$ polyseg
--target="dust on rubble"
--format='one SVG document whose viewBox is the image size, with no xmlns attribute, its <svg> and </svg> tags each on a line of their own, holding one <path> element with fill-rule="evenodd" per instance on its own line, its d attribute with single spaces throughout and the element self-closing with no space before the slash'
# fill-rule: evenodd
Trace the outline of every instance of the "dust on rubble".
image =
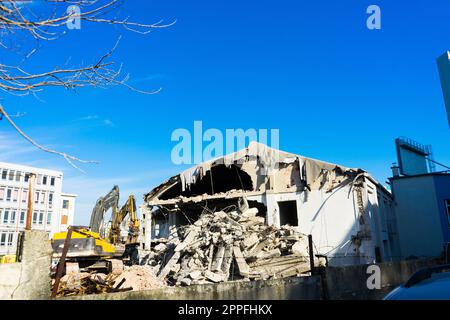
<svg viewBox="0 0 450 320">
<path fill-rule="evenodd" d="M 132 266 L 127 268 L 119 275 L 115 281 L 114 285 L 118 285 L 124 278 L 125 280 L 121 286 L 121 287 L 126 288 L 131 288 L 136 291 L 137 290 L 144 290 L 164 287 L 165 283 L 157 278 L 150 266 Z"/>
<path fill-rule="evenodd" d="M 78 272 L 71 272 L 65 275 L 61 278 L 57 296 L 67 296 L 82 295 L 131 291 L 154 289 L 164 287 L 165 283 L 157 278 L 150 266 L 132 266 L 130 267 L 124 267 L 123 271 L 113 274 Z"/>
</svg>

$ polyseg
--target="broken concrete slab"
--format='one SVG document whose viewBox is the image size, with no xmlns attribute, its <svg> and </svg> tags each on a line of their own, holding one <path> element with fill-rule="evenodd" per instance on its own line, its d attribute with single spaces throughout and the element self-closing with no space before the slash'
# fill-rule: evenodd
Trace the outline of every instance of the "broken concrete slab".
<svg viewBox="0 0 450 320">
<path fill-rule="evenodd" d="M 246 277 L 249 275 L 250 269 L 239 247 L 235 246 L 233 247 L 233 251 L 236 263 L 237 263 L 238 269 L 241 276 Z"/>
<path fill-rule="evenodd" d="M 259 238 L 257 234 L 255 233 L 251 233 L 250 235 L 245 238 L 242 242 L 244 249 L 247 249 L 253 246 L 259 242 Z"/>
<path fill-rule="evenodd" d="M 248 208 L 248 209 L 242 212 L 241 217 L 246 218 L 255 217 L 258 213 L 258 209 L 256 208 Z"/>
<path fill-rule="evenodd" d="M 159 280 L 160 279 L 164 279 L 170 271 L 172 268 L 178 261 L 180 257 L 180 252 L 175 252 L 173 255 L 162 270 L 160 272 L 158 275 Z"/>
<path fill-rule="evenodd" d="M 274 250 L 267 251 L 263 251 L 259 252 L 256 256 L 257 259 L 268 259 L 276 257 L 278 257 L 281 255 L 281 251 L 278 249 L 272 249 Z"/>
<path fill-rule="evenodd" d="M 221 282 L 225 279 L 224 278 L 223 274 L 216 273 L 208 270 L 209 271 L 205 271 L 204 276 L 209 280 L 216 283 Z"/>
<path fill-rule="evenodd" d="M 202 272 L 199 270 L 195 270 L 197 271 L 192 271 L 194 272 L 189 273 L 190 278 L 193 280 L 197 280 L 201 278 L 202 278 Z"/>
<path fill-rule="evenodd" d="M 222 266 L 223 261 L 225 252 L 225 247 L 224 245 L 220 245 L 218 248 L 217 252 L 214 259 L 211 270 L 214 271 L 220 271 Z"/>
</svg>

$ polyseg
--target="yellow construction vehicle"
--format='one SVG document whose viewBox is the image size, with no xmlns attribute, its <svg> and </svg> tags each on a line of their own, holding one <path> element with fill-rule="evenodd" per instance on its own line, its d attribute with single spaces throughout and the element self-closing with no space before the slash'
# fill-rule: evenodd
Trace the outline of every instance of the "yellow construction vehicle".
<svg viewBox="0 0 450 320">
<path fill-rule="evenodd" d="M 0 256 L 0 264 L 15 263 L 16 261 L 16 255 L 2 255 L 4 256 Z"/>
<path fill-rule="evenodd" d="M 77 262 L 81 269 L 111 269 L 111 259 L 116 258 L 129 258 L 131 264 L 136 264 L 139 262 L 138 251 L 139 221 L 137 217 L 135 200 L 133 195 L 129 196 L 128 200 L 122 208 L 118 211 L 119 193 L 119 188 L 115 185 L 114 188 L 105 196 L 98 199 L 92 213 L 89 227 L 71 227 L 72 231 L 69 247 L 66 256 L 66 260 L 70 262 Z M 54 253 L 53 257 L 57 258 L 61 257 L 68 231 L 53 234 L 52 244 Z M 123 240 L 121 236 L 121 224 L 129 214 L 128 229 L 128 234 Z M 111 224 L 109 228 L 104 222 L 104 215 L 110 209 L 112 209 Z"/>
<path fill-rule="evenodd" d="M 130 195 L 127 201 L 123 207 L 118 211 L 114 213 L 113 212 L 112 223 L 109 233 L 109 241 L 117 247 L 125 246 L 124 251 L 122 257 L 126 259 L 129 258 L 130 260 L 130 264 L 138 264 L 139 262 L 138 250 L 139 240 L 139 220 L 137 216 L 135 199 L 133 195 Z M 129 216 L 127 235 L 123 240 L 121 234 L 121 225 L 127 216 Z"/>
</svg>

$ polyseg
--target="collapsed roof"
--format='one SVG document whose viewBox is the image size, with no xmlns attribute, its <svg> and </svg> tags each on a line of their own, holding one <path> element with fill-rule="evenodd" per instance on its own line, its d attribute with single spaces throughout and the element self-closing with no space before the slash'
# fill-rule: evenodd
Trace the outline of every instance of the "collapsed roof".
<svg viewBox="0 0 450 320">
<path fill-rule="evenodd" d="M 173 204 L 180 202 L 197 202 L 209 199 L 240 197 L 244 195 L 256 195 L 268 192 L 293 192 L 317 190 L 325 187 L 328 192 L 339 186 L 353 181 L 358 177 L 363 175 L 374 180 L 361 169 L 350 168 L 317 160 L 271 148 L 264 144 L 256 142 L 251 142 L 248 147 L 236 152 L 204 162 L 186 170 L 172 177 L 145 195 L 145 201 L 150 205 Z"/>
</svg>

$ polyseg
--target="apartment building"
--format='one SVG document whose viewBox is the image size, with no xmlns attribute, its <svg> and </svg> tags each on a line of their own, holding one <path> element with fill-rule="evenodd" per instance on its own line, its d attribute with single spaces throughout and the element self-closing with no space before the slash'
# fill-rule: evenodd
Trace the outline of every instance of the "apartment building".
<svg viewBox="0 0 450 320">
<path fill-rule="evenodd" d="M 56 232 L 66 230 L 68 225 L 73 224 L 73 219 L 75 207 L 75 201 L 76 195 L 62 193 L 63 172 L 32 167 L 9 163 L 0 162 L 0 255 L 15 254 L 17 245 L 17 240 L 19 232 L 25 229 L 28 204 L 30 183 L 34 180 L 33 193 L 32 197 L 33 201 L 32 222 L 31 228 L 33 229 L 46 231 L 50 237 Z M 34 174 L 35 178 L 31 179 L 31 174 Z"/>
</svg>

